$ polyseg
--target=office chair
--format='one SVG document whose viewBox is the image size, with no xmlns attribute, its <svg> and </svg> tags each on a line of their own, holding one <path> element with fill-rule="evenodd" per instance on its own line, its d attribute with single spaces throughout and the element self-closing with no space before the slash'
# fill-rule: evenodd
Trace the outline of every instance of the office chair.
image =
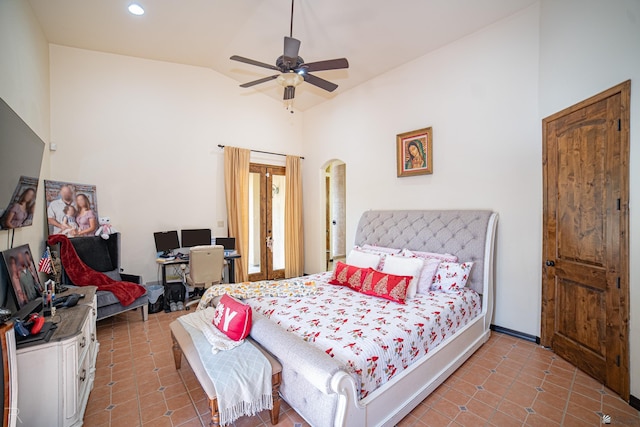
<svg viewBox="0 0 640 427">
<path fill-rule="evenodd" d="M 222 282 L 222 278 L 224 263 L 224 247 L 221 245 L 213 246 L 195 246 L 190 249 L 189 264 L 189 273 L 186 274 L 186 282 L 190 287 L 206 289 L 214 285 Z"/>
</svg>

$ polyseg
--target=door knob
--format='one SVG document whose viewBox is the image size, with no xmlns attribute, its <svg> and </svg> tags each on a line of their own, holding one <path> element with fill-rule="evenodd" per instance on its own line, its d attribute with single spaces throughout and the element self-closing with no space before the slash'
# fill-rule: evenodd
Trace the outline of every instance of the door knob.
<svg viewBox="0 0 640 427">
<path fill-rule="evenodd" d="M 546 266 L 552 267 L 555 266 L 555 262 L 551 260 L 547 260 L 546 262 Z"/>
</svg>

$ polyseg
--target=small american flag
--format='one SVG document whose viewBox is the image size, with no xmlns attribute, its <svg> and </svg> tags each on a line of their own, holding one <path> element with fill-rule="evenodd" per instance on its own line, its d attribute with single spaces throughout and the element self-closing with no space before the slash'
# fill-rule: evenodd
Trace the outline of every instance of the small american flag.
<svg viewBox="0 0 640 427">
<path fill-rule="evenodd" d="M 46 248 L 41 259 L 40 260 L 38 266 L 38 271 L 43 273 L 50 274 L 52 273 L 51 259 L 50 255 L 49 248 Z"/>
</svg>

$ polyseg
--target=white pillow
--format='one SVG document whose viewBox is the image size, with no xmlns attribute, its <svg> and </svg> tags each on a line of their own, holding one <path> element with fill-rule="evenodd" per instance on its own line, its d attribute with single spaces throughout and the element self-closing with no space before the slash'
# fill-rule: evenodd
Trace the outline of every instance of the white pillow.
<svg viewBox="0 0 640 427">
<path fill-rule="evenodd" d="M 391 254 L 398 254 L 402 251 L 399 249 L 390 248 L 365 244 L 366 245 L 361 246 L 355 245 L 353 249 L 359 251 L 369 253 L 377 254 L 381 256 L 380 260 L 378 265 L 373 267 L 375 270 L 382 271 L 385 261 L 386 257 Z"/>
<path fill-rule="evenodd" d="M 366 251 L 378 252 L 386 254 L 399 254 L 401 251 L 401 249 L 391 248 L 385 247 L 366 244 L 364 244 L 361 248 Z"/>
<path fill-rule="evenodd" d="M 456 292 L 464 288 L 468 280 L 470 271 L 474 263 L 472 262 L 459 263 L 447 262 L 441 262 L 438 268 L 431 287 L 432 291 Z"/>
<path fill-rule="evenodd" d="M 424 260 L 415 257 L 411 258 L 407 257 L 395 256 L 390 255 L 386 257 L 386 260 L 382 272 L 389 274 L 404 276 L 412 276 L 413 278 L 408 287 L 406 295 L 407 299 L 414 298 L 417 290 L 419 278 L 424 265 Z"/>
<path fill-rule="evenodd" d="M 402 250 L 401 255 L 407 257 L 413 256 L 424 259 L 437 259 L 444 262 L 458 262 L 458 257 L 454 255 L 446 253 L 444 254 L 435 253 L 418 251 L 411 250 L 406 248 Z"/>
<path fill-rule="evenodd" d="M 431 291 L 431 287 L 438 268 L 442 261 L 438 259 L 434 258 L 428 258 L 424 260 L 424 265 L 422 270 L 420 276 L 417 287 L 417 293 L 423 294 L 427 294 Z"/>
<path fill-rule="evenodd" d="M 376 269 L 381 259 L 381 255 L 372 253 L 364 252 L 360 251 L 356 249 L 352 249 L 348 255 L 346 260 L 346 264 L 357 267 L 364 268 L 371 268 Z"/>
</svg>

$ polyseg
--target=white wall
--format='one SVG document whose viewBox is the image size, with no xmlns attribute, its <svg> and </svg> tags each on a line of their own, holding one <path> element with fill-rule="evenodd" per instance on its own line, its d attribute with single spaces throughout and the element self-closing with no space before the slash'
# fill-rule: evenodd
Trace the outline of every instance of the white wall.
<svg viewBox="0 0 640 427">
<path fill-rule="evenodd" d="M 27 1 L 0 0 L 0 63 L 0 96 L 31 128 L 46 144 L 49 140 L 50 124 L 49 85 L 49 58 L 48 43 Z M 44 146 L 44 153 L 40 175 L 41 179 L 37 196 L 37 204 L 33 226 L 15 230 L 14 246 L 29 243 L 35 258 L 44 250 L 45 231 L 44 222 L 44 197 L 42 181 L 49 175 L 49 159 L 48 148 Z M 0 251 L 7 248 L 6 234 L 10 231 L 1 231 L 0 236 Z M 4 153 L 6 147 L 1 147 Z"/>
<path fill-rule="evenodd" d="M 313 273 L 322 270 L 325 250 L 323 194 L 324 167 L 328 160 L 338 158 L 346 163 L 347 211 L 347 246 L 352 245 L 357 222 L 363 211 L 370 209 L 491 209 L 500 213 L 498 240 L 496 324 L 534 335 L 539 335 L 540 304 L 541 212 L 541 135 L 538 111 L 538 68 L 539 12 L 538 5 L 363 84 L 305 113 L 305 151 L 304 178 L 306 253 L 306 272 Z M 396 134 L 428 126 L 433 126 L 433 175 L 396 179 Z"/>
<path fill-rule="evenodd" d="M 51 179 L 97 185 L 99 214 L 110 217 L 115 228 L 122 232 L 122 263 L 127 272 L 143 274 L 145 281 L 157 280 L 158 272 L 155 263 L 154 231 L 194 228 L 211 228 L 215 236 L 225 236 L 227 231 L 222 152 L 216 145 L 221 144 L 301 155 L 301 114 L 289 115 L 277 101 L 239 88 L 236 82 L 209 69 L 141 59 L 52 45 L 50 49 L 51 67 L 52 142 L 57 143 L 58 150 L 51 155 Z M 224 221 L 224 225 L 218 228 L 218 221 Z"/>
<path fill-rule="evenodd" d="M 630 269 L 630 296 L 631 322 L 630 326 L 631 350 L 631 395 L 640 396 L 640 293 L 640 265 L 637 261 L 640 250 L 640 210 L 636 208 L 640 195 L 640 163 L 637 158 L 640 151 L 640 117 L 638 113 L 640 104 L 640 3 L 636 0 L 543 0 L 541 8 L 540 71 L 540 115 L 545 117 L 629 79 L 632 79 L 631 107 L 630 212 Z"/>
</svg>

